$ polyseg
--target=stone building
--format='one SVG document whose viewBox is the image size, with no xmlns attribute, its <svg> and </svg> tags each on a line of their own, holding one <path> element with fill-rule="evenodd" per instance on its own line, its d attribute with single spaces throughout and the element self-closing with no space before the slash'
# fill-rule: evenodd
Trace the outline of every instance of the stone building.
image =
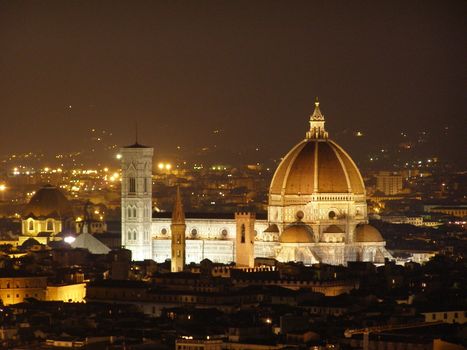
<svg viewBox="0 0 467 350">
<path fill-rule="evenodd" d="M 256 216 L 251 228 L 241 221 L 246 219 L 241 215 L 186 214 L 186 263 L 197 262 L 207 258 L 213 261 L 226 263 L 235 261 L 241 265 L 250 266 L 253 257 L 274 258 L 282 262 L 297 261 L 305 264 L 324 263 L 338 265 L 353 261 L 368 261 L 380 263 L 391 256 L 385 248 L 385 241 L 377 230 L 368 224 L 365 186 L 358 168 L 350 156 L 337 144 L 329 138 L 325 126 L 325 120 L 317 100 L 313 114 L 309 118 L 310 127 L 304 138 L 286 154 L 277 168 L 270 185 L 267 217 Z M 131 250 L 135 260 L 150 259 L 161 262 L 171 258 L 171 217 L 166 213 L 154 213 L 150 217 L 151 200 L 152 148 L 136 144 L 122 149 L 122 245 Z M 242 239 L 248 232 L 250 244 L 242 243 Z M 239 253 L 240 243 L 245 245 Z"/>
</svg>

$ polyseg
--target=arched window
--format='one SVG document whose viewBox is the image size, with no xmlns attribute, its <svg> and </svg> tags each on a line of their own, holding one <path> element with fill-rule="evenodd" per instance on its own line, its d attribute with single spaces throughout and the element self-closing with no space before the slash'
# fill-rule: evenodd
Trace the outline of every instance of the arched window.
<svg viewBox="0 0 467 350">
<path fill-rule="evenodd" d="M 129 180 L 129 191 L 127 192 L 131 193 L 135 193 L 136 191 L 136 179 L 134 177 L 130 177 Z"/>
<path fill-rule="evenodd" d="M 127 217 L 130 218 L 132 217 L 132 212 L 131 207 L 130 205 L 127 209 Z"/>
<path fill-rule="evenodd" d="M 54 228 L 53 227 L 54 225 L 52 224 L 54 224 L 52 220 L 48 220 L 47 223 L 46 230 L 49 231 L 53 231 Z"/>
<path fill-rule="evenodd" d="M 137 232 L 138 231 L 134 230 L 133 235 L 133 240 L 137 241 L 135 240 L 137 240 Z"/>
<path fill-rule="evenodd" d="M 136 218 L 137 216 L 137 210 L 136 206 L 133 206 L 133 217 Z"/>
<path fill-rule="evenodd" d="M 242 224 L 241 227 L 241 243 L 245 243 L 245 233 L 246 227 L 245 229 L 245 224 Z"/>
<path fill-rule="evenodd" d="M 127 240 L 131 240 L 132 238 L 131 231 L 129 230 L 127 234 Z"/>
<path fill-rule="evenodd" d="M 148 185 L 147 187 L 148 182 L 147 180 L 149 179 L 145 178 L 144 179 L 144 192 L 147 193 L 148 191 Z"/>
<path fill-rule="evenodd" d="M 32 220 L 31 219 L 28 223 L 28 229 L 29 231 L 33 231 L 34 229 L 34 221 Z"/>
</svg>

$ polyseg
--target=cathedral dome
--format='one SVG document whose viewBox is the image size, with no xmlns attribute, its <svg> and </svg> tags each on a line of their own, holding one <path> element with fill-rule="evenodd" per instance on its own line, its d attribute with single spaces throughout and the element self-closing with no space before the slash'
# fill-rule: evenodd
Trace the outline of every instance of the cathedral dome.
<svg viewBox="0 0 467 350">
<path fill-rule="evenodd" d="M 374 227 L 368 224 L 362 224 L 357 226 L 355 233 L 355 241 L 358 242 L 384 242 L 384 240 L 382 236 L 378 230 Z"/>
<path fill-rule="evenodd" d="M 310 195 L 314 193 L 340 193 L 365 194 L 365 187 L 359 170 L 349 155 L 338 145 L 328 138 L 328 134 L 324 129 L 324 118 L 319 109 L 319 103 L 316 102 L 315 110 L 310 119 L 310 130 L 307 134 L 306 139 L 297 144 L 283 159 L 279 165 L 273 177 L 270 188 L 270 195 Z"/>
<path fill-rule="evenodd" d="M 23 211 L 23 218 L 53 218 L 60 219 L 72 217 L 74 216 L 72 207 L 69 201 L 61 191 L 61 190 L 56 187 L 50 185 L 46 185 L 40 189 L 33 195 Z"/>
<path fill-rule="evenodd" d="M 314 238 L 313 231 L 311 227 L 302 222 L 296 222 L 285 228 L 279 239 L 281 243 L 314 243 Z"/>
</svg>

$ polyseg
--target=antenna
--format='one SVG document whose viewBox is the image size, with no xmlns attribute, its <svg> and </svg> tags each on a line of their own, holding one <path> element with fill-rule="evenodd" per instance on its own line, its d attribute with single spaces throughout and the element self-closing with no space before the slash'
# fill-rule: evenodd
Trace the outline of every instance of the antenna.
<svg viewBox="0 0 467 350">
<path fill-rule="evenodd" d="M 138 144 L 138 123 L 139 122 L 135 121 L 135 144 Z"/>
</svg>

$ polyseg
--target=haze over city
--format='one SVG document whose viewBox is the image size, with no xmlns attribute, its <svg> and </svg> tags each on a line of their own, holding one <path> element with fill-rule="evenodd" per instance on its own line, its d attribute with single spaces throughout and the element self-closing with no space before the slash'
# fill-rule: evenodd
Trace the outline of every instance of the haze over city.
<svg viewBox="0 0 467 350">
<path fill-rule="evenodd" d="M 141 142 L 154 146 L 158 155 L 171 156 L 177 152 L 189 158 L 202 153 L 215 153 L 210 158 L 234 163 L 244 158 L 255 160 L 279 159 L 285 150 L 304 134 L 316 95 L 320 98 L 331 135 L 346 146 L 359 160 L 371 152 L 394 144 L 403 132 L 415 139 L 422 130 L 431 133 L 438 156 L 466 164 L 461 152 L 453 151 L 465 147 L 465 117 L 467 110 L 464 93 L 466 45 L 464 40 L 467 29 L 464 16 L 466 5 L 464 1 L 450 1 L 448 6 L 442 1 L 341 2 L 335 1 L 282 1 L 162 2 L 142 1 L 131 5 L 126 1 L 34 2 L 1 1 L 0 6 L 0 113 L 2 124 L 0 131 L 0 154 L 7 154 L 34 150 L 51 154 L 81 150 L 86 145 L 91 128 L 113 132 L 113 142 L 120 147 L 133 142 L 135 121 L 139 124 Z M 364 142 L 354 137 L 357 131 L 363 132 Z"/>
</svg>

